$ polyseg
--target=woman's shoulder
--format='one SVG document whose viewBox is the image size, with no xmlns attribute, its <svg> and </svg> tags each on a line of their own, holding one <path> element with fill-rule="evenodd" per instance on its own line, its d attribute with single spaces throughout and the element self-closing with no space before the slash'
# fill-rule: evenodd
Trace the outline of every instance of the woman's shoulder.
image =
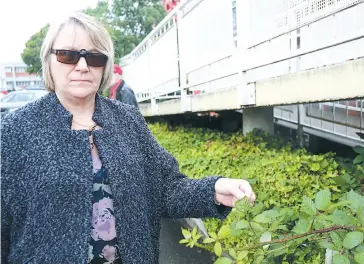
<svg viewBox="0 0 364 264">
<path fill-rule="evenodd" d="M 36 134 L 40 131 L 35 129 L 37 125 L 41 128 L 43 120 L 40 115 L 45 111 L 48 111 L 44 107 L 44 102 L 45 98 L 41 98 L 36 101 L 30 103 L 14 111 L 9 113 L 1 119 L 1 139 L 2 147 L 1 149 L 2 153 L 6 154 L 7 159 L 18 162 L 22 157 L 21 153 L 25 150 L 32 140 L 33 136 L 38 135 Z"/>
<path fill-rule="evenodd" d="M 138 108 L 128 104 L 123 103 L 119 101 L 103 97 L 101 99 L 103 106 L 104 111 L 103 112 L 103 117 L 107 118 L 107 122 L 113 126 L 118 126 L 124 133 L 137 138 L 143 137 L 148 135 L 148 130 L 145 118 L 142 115 Z"/>
<path fill-rule="evenodd" d="M 14 130 L 19 132 L 27 129 L 31 126 L 38 122 L 42 122 L 40 116 L 47 112 L 47 101 L 49 101 L 50 94 L 44 96 L 19 108 L 16 110 L 5 115 L 1 120 L 1 130 Z"/>
<path fill-rule="evenodd" d="M 105 111 L 104 115 L 111 114 L 117 114 L 115 115 L 121 118 L 136 119 L 141 115 L 139 111 L 136 107 L 129 104 L 126 104 L 114 99 L 107 98 L 103 96 L 100 96 L 101 103 L 103 106 L 103 110 Z"/>
</svg>

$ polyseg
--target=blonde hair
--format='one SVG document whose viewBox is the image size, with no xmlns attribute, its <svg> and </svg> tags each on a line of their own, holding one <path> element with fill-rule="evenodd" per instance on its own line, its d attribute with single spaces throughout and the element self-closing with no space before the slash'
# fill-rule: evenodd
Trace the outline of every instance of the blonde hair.
<svg viewBox="0 0 364 264">
<path fill-rule="evenodd" d="M 105 54 L 108 58 L 107 64 L 105 66 L 103 75 L 99 90 L 100 91 L 110 86 L 112 80 L 114 59 L 114 50 L 113 43 L 109 34 L 102 24 L 96 19 L 90 16 L 80 12 L 76 12 L 60 22 L 51 25 L 44 40 L 41 48 L 40 57 L 42 65 L 42 74 L 45 87 L 48 91 L 53 92 L 55 91 L 55 85 L 51 76 L 50 63 L 51 50 L 56 39 L 60 31 L 67 25 L 76 25 L 81 26 L 85 30 L 96 50 L 101 53 Z"/>
</svg>

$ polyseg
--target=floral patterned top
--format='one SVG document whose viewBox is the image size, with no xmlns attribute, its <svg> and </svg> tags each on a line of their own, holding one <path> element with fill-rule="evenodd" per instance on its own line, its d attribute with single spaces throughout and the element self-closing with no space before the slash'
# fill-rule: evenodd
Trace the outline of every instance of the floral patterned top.
<svg viewBox="0 0 364 264">
<path fill-rule="evenodd" d="M 113 205 L 113 198 L 106 169 L 102 167 L 101 161 L 99 157 L 97 149 L 93 142 L 92 136 L 90 135 L 91 154 L 92 156 L 94 173 L 93 188 L 93 196 L 92 231 L 89 245 L 88 262 L 90 264 L 121 264 L 120 252 L 117 241 L 116 232 L 115 215 Z"/>
</svg>

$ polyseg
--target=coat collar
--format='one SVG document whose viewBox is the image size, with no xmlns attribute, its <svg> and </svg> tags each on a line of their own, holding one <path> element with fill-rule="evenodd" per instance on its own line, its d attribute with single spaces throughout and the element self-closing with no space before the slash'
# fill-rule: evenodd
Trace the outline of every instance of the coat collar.
<svg viewBox="0 0 364 264">
<path fill-rule="evenodd" d="M 73 116 L 71 112 L 70 112 L 62 105 L 57 96 L 56 93 L 53 92 L 48 95 L 49 97 L 48 99 L 54 115 L 50 117 L 56 120 L 61 123 L 62 127 L 67 129 L 71 129 L 72 125 L 72 120 Z M 95 99 L 95 108 L 94 113 L 92 118 L 97 124 L 103 128 L 104 132 L 111 132 L 113 129 L 113 124 L 110 120 L 107 107 L 105 100 L 100 94 L 96 94 Z"/>
</svg>

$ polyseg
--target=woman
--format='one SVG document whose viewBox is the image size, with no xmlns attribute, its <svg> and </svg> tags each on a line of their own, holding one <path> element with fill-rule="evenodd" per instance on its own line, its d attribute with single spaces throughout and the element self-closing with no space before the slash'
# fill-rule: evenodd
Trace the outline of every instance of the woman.
<svg viewBox="0 0 364 264">
<path fill-rule="evenodd" d="M 236 200 L 246 196 L 254 203 L 255 197 L 250 185 L 245 180 L 235 180 L 218 177 L 209 177 L 199 180 L 188 179 L 179 172 L 177 161 L 156 142 L 142 117 L 136 108 L 100 96 L 98 92 L 110 85 L 114 54 L 112 42 L 106 30 L 94 19 L 81 13 L 77 13 L 58 25 L 50 28 L 42 46 L 41 56 L 45 86 L 50 93 L 44 97 L 6 116 L 1 125 L 2 140 L 1 181 L 2 208 L 1 245 L 2 263 L 158 263 L 158 243 L 161 217 L 181 218 L 186 217 L 225 217 Z"/>
</svg>

